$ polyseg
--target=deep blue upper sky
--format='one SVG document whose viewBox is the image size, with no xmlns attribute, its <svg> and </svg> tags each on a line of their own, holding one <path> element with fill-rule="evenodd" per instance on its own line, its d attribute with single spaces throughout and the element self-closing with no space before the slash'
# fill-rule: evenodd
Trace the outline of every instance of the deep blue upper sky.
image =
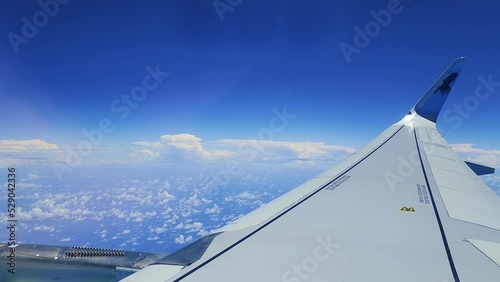
<svg viewBox="0 0 500 282">
<path fill-rule="evenodd" d="M 103 146 L 125 146 L 134 141 L 155 139 L 164 134 L 190 133 L 208 140 L 252 137 L 269 124 L 273 108 L 286 108 L 298 117 L 275 139 L 291 141 L 319 141 L 358 148 L 405 114 L 454 58 L 465 55 L 469 58 L 444 110 L 474 94 L 479 75 L 500 81 L 499 4 L 495 1 L 400 1 L 398 14 L 393 14 L 390 22 L 348 63 L 339 47 L 342 41 L 354 46 L 355 26 L 362 28 L 374 18 L 369 12 L 385 9 L 391 1 L 256 1 L 244 0 L 221 20 L 211 1 L 72 1 L 59 7 L 59 11 L 25 44 L 19 44 L 17 55 L 8 37 L 9 32 L 22 36 L 23 16 L 32 21 L 33 15 L 42 9 L 36 1 L 1 1 L 0 48 L 1 139 L 41 139 L 51 143 L 71 145 L 82 139 L 81 131 L 94 129 L 101 119 L 109 117 L 117 129 L 107 137 Z M 498 148 L 500 120 L 497 109 L 500 104 L 500 89 L 484 102 L 455 130 L 452 122 L 441 122 L 439 126 L 452 143 L 472 142 L 486 149 Z M 156 88 L 123 121 L 110 108 L 111 103 L 140 84 L 147 73 L 144 67 L 159 65 L 161 70 L 170 72 L 170 76 Z"/>
</svg>

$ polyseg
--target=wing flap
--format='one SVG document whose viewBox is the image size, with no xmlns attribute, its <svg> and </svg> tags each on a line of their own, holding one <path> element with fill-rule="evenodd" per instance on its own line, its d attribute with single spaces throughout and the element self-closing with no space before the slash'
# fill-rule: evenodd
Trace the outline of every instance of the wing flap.
<svg viewBox="0 0 500 282">
<path fill-rule="evenodd" d="M 119 281 L 122 282 L 133 282 L 154 281 L 164 281 L 169 278 L 174 276 L 181 271 L 184 266 L 174 265 L 164 265 L 160 264 L 158 265 L 152 265 L 148 266 L 133 274 Z"/>
<path fill-rule="evenodd" d="M 483 240 L 468 239 L 468 241 L 472 244 L 480 251 L 494 262 L 500 267 L 500 243 L 496 242 L 483 241 Z"/>
<path fill-rule="evenodd" d="M 452 218 L 500 230 L 500 198 L 483 182 L 478 177 L 472 170 L 456 153 L 446 142 L 442 137 L 438 138 L 436 134 L 432 134 L 431 143 L 427 143 L 423 146 L 428 162 L 430 166 L 432 175 L 437 185 L 447 211 L 448 215 Z M 420 140 L 429 140 L 425 136 Z M 419 138 L 422 134 L 418 134 Z"/>
</svg>

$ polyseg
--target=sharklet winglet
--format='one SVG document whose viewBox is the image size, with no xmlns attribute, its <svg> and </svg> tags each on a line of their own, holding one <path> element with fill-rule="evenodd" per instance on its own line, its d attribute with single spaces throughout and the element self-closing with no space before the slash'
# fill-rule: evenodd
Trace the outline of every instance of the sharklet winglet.
<svg viewBox="0 0 500 282">
<path fill-rule="evenodd" d="M 414 112 L 423 117 L 435 123 L 440 112 L 456 80 L 462 69 L 466 57 L 459 57 L 452 63 L 422 97 L 412 109 L 411 112 Z"/>
</svg>

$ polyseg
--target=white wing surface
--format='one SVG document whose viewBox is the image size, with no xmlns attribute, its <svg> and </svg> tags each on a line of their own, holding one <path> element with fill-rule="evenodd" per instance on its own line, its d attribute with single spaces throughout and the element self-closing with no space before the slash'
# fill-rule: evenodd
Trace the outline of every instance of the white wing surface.
<svg viewBox="0 0 500 282">
<path fill-rule="evenodd" d="M 282 281 L 286 282 L 313 281 L 434 281 L 438 282 L 465 281 L 500 281 L 500 200 L 492 190 L 481 181 L 474 171 L 475 167 L 463 161 L 450 147 L 435 128 L 437 117 L 461 69 L 465 58 L 458 58 L 443 74 L 404 118 L 384 131 L 371 142 L 336 166 L 237 221 L 167 257 L 164 263 L 146 267 L 121 281 Z"/>
</svg>

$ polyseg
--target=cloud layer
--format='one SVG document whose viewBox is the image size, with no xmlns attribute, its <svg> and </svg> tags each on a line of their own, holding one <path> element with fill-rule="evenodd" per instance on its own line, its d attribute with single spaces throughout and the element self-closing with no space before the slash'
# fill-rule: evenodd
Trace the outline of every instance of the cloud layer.
<svg viewBox="0 0 500 282">
<path fill-rule="evenodd" d="M 486 150 L 478 148 L 475 148 L 473 144 L 454 144 L 450 145 L 458 154 L 465 159 L 473 161 L 481 164 L 490 166 L 500 168 L 500 150 Z"/>
<path fill-rule="evenodd" d="M 23 140 L 15 140 L 9 139 L 11 140 L 0 140 L 0 152 L 31 152 L 40 151 L 55 150 L 59 149 L 59 145 L 49 143 L 45 141 L 39 139 Z"/>
<path fill-rule="evenodd" d="M 332 164 L 346 157 L 356 150 L 352 147 L 329 145 L 322 142 L 313 142 L 307 141 L 297 142 L 247 139 L 223 139 L 212 141 L 205 141 L 201 138 L 192 134 L 183 133 L 174 135 L 167 134 L 160 136 L 158 140 L 133 142 L 131 147 L 125 149 L 115 149 L 113 153 L 96 147 L 89 156 L 82 156 L 83 164 L 102 164 L 167 163 L 178 164 L 184 162 L 206 162 L 219 163 L 236 162 L 240 164 L 247 163 L 265 163 L 270 164 L 275 163 L 297 165 L 319 165 L 326 162 Z M 54 144 L 40 139 L 18 140 L 0 140 L 0 167 L 15 165 L 39 163 L 64 162 L 65 151 L 62 149 L 63 145 Z M 494 167 L 500 168 L 500 150 L 488 150 L 477 148 L 472 144 L 466 143 L 462 144 L 451 144 L 451 147 L 465 159 Z"/>
<path fill-rule="evenodd" d="M 332 161 L 336 161 L 345 157 L 349 154 L 353 153 L 355 149 L 351 147 L 327 145 L 322 142 L 295 142 L 241 139 L 224 139 L 213 141 L 205 142 L 200 138 L 191 134 L 179 134 L 175 135 L 162 135 L 158 141 L 140 141 L 132 143 L 139 147 L 130 155 L 131 159 L 144 161 L 159 160 L 167 161 L 172 160 L 188 160 L 203 161 L 226 160 L 235 160 L 239 162 L 289 162 L 305 164 L 314 164 L 315 162 Z"/>
</svg>

